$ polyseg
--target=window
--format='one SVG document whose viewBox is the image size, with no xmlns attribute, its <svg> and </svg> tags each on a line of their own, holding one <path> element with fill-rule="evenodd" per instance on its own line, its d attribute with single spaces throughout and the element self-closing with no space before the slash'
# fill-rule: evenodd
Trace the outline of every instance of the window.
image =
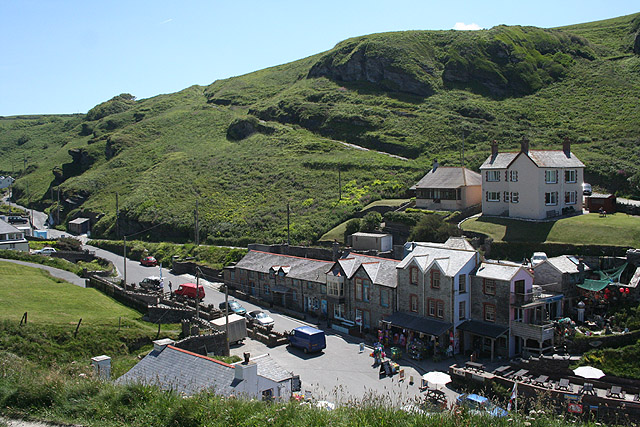
<svg viewBox="0 0 640 427">
<path fill-rule="evenodd" d="M 436 270 L 431 270 L 431 288 L 438 289 L 440 288 L 440 271 Z"/>
<path fill-rule="evenodd" d="M 355 282 L 355 296 L 356 300 L 361 301 L 363 298 L 363 292 L 362 279 L 356 277 Z"/>
<path fill-rule="evenodd" d="M 410 269 L 410 283 L 416 285 L 418 284 L 418 268 L 413 266 Z"/>
<path fill-rule="evenodd" d="M 512 192 L 511 195 L 511 203 L 518 203 L 519 201 L 519 193 L 517 192 Z"/>
<path fill-rule="evenodd" d="M 546 170 L 545 173 L 545 182 L 548 184 L 554 184 L 558 182 L 558 171 L 556 170 Z"/>
<path fill-rule="evenodd" d="M 437 303 L 437 317 L 440 318 L 444 318 L 444 302 L 440 300 L 438 300 Z"/>
<path fill-rule="evenodd" d="M 263 290 L 264 288 L 264 293 L 265 295 L 269 295 L 270 293 L 270 288 L 269 284 L 264 284 Z"/>
<path fill-rule="evenodd" d="M 496 313 L 496 306 L 493 304 L 485 303 L 484 306 L 484 320 L 488 322 L 495 322 L 496 318 L 495 319 Z"/>
<path fill-rule="evenodd" d="M 565 204 L 576 204 L 577 200 L 577 192 L 575 191 L 568 191 L 570 192 L 565 192 Z"/>
<path fill-rule="evenodd" d="M 466 293 L 466 276 L 465 274 L 461 274 L 459 277 L 459 285 L 458 287 L 459 293 Z"/>
<path fill-rule="evenodd" d="M 500 192 L 496 192 L 488 191 L 486 193 L 486 201 L 491 202 L 499 202 L 500 200 Z"/>
<path fill-rule="evenodd" d="M 500 180 L 500 171 L 495 170 L 491 170 L 486 172 L 486 181 L 489 182 L 499 182 Z"/>
<path fill-rule="evenodd" d="M 313 282 L 307 282 L 307 289 L 311 289 L 312 290 L 314 289 L 314 285 Z"/>
<path fill-rule="evenodd" d="M 503 199 L 505 203 L 509 203 L 509 199 L 510 193 L 506 191 L 505 191 L 503 195 Z"/>
<path fill-rule="evenodd" d="M 334 318 L 344 318 L 345 309 L 344 304 L 334 304 Z"/>
<path fill-rule="evenodd" d="M 327 286 L 326 284 L 322 284 L 321 287 L 321 294 L 327 294 Z"/>
<path fill-rule="evenodd" d="M 496 291 L 495 286 L 495 280 L 491 279 L 484 279 L 484 294 L 487 295 L 495 295 Z"/>
<path fill-rule="evenodd" d="M 233 270 L 231 270 L 230 275 L 231 280 L 234 281 L 235 281 L 235 271 Z"/>
<path fill-rule="evenodd" d="M 436 301 L 433 299 L 428 299 L 428 315 L 432 317 L 435 317 L 436 313 Z"/>
<path fill-rule="evenodd" d="M 459 320 L 464 320 L 466 317 L 466 301 L 460 301 L 459 304 Z"/>
<path fill-rule="evenodd" d="M 341 282 L 337 283 L 333 282 L 329 282 L 327 288 L 328 286 L 328 295 L 336 297 L 343 297 L 344 295 L 344 284 Z"/>
<path fill-rule="evenodd" d="M 518 180 L 518 171 L 517 171 L 513 170 L 515 171 L 510 171 L 510 181 L 515 182 L 519 181 Z"/>
<path fill-rule="evenodd" d="M 545 204 L 548 205 L 557 205 L 557 192 L 547 192 L 549 193 L 545 193 Z"/>
<path fill-rule="evenodd" d="M 418 311 L 418 296 L 414 294 L 411 294 L 410 297 L 410 311 L 413 312 L 417 313 Z"/>
<path fill-rule="evenodd" d="M 363 293 L 362 291 L 363 297 L 363 301 L 365 302 L 369 302 L 370 300 L 370 283 L 368 280 L 364 280 L 363 283 Z"/>
<path fill-rule="evenodd" d="M 383 307 L 389 307 L 389 291 L 385 289 L 382 289 L 380 292 L 380 305 Z"/>
<path fill-rule="evenodd" d="M 576 183 L 577 181 L 577 171 L 575 170 L 565 170 L 565 182 L 570 183 Z"/>
<path fill-rule="evenodd" d="M 296 292 L 295 288 L 292 292 L 292 300 L 293 302 L 297 302 L 298 300 L 297 290 Z"/>
</svg>

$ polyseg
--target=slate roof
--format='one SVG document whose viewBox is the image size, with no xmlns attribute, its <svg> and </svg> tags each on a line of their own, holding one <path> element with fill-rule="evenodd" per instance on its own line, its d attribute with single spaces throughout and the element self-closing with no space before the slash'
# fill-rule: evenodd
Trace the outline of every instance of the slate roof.
<svg viewBox="0 0 640 427">
<path fill-rule="evenodd" d="M 257 369 L 258 375 L 272 380 L 276 382 L 281 382 L 289 379 L 293 377 L 292 373 L 285 370 L 268 354 L 257 356 L 249 359 L 257 364 Z"/>
<path fill-rule="evenodd" d="M 510 281 L 517 273 L 521 269 L 529 271 L 519 264 L 505 263 L 482 262 L 474 275 L 478 277 L 506 281 Z"/>
<path fill-rule="evenodd" d="M 396 267 L 400 261 L 397 260 L 351 253 L 338 260 L 338 263 L 342 268 L 349 279 L 362 267 L 365 271 L 373 283 L 377 285 L 393 288 L 397 288 L 397 272 Z"/>
<path fill-rule="evenodd" d="M 220 395 L 229 395 L 233 393 L 238 382 L 234 382 L 235 376 L 235 369 L 231 365 L 168 345 L 159 351 L 153 350 L 129 371 L 116 380 L 117 384 L 141 383 L 147 385 L 156 385 L 165 390 L 171 390 L 184 395 L 192 395 L 206 389 L 210 389 Z"/>
<path fill-rule="evenodd" d="M 430 335 L 439 336 L 451 328 L 453 325 L 452 323 L 420 316 L 413 314 L 400 312 L 396 312 L 384 319 L 392 324 L 401 328 L 404 328 Z"/>
<path fill-rule="evenodd" d="M 276 254 L 260 251 L 250 250 L 236 265 L 237 268 L 263 273 L 269 273 L 270 268 L 275 267 L 276 270 L 280 268 L 286 273 L 287 277 L 306 281 L 325 282 L 325 275 L 330 268 L 333 262 L 313 259 L 309 258 L 303 258 L 286 255 Z"/>
<path fill-rule="evenodd" d="M 551 167 L 555 168 L 562 167 L 584 167 L 584 165 L 571 151 L 567 157 L 565 152 L 561 150 L 529 150 L 527 154 L 520 152 L 515 152 L 499 153 L 495 156 L 489 156 L 479 169 L 507 169 L 519 154 L 527 155 L 538 167 Z"/>
<path fill-rule="evenodd" d="M 443 271 L 446 276 L 453 277 L 471 260 L 476 256 L 476 250 L 464 250 L 445 247 L 444 244 L 421 242 L 416 244 L 412 252 L 407 255 L 397 266 L 398 269 L 407 267 L 414 260 L 422 271 L 426 271 L 434 262 Z"/>
<path fill-rule="evenodd" d="M 557 257 L 549 258 L 545 261 L 547 262 L 555 267 L 559 271 L 562 273 L 567 273 L 572 274 L 579 273 L 578 266 L 579 260 L 575 256 L 563 255 Z M 591 269 L 586 265 L 584 265 L 585 271 Z"/>
<path fill-rule="evenodd" d="M 465 186 L 480 186 L 482 183 L 481 175 L 478 173 L 462 167 L 442 167 L 437 167 L 435 171 L 432 169 L 417 183 L 410 189 L 425 188 L 457 188 Z"/>
<path fill-rule="evenodd" d="M 468 320 L 459 325 L 457 329 L 469 332 L 473 334 L 493 338 L 497 338 L 509 331 L 509 326 L 502 325 L 498 324 L 479 321 L 475 320 Z"/>
<path fill-rule="evenodd" d="M 10 234 L 17 233 L 22 233 L 21 231 L 12 225 L 2 220 L 0 220 L 0 234 L 7 234 L 12 233 Z"/>
</svg>

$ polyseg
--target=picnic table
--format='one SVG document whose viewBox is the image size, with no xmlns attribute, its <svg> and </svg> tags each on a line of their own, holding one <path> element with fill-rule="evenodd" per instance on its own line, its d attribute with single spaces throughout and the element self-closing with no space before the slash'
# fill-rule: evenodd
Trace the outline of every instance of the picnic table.
<svg viewBox="0 0 640 427">
<path fill-rule="evenodd" d="M 612 386 L 608 392 L 606 397 L 615 397 L 621 399 L 625 398 L 624 397 L 624 393 L 621 388 L 620 386 Z"/>
<path fill-rule="evenodd" d="M 426 392 L 426 399 L 428 399 L 440 402 L 446 402 L 446 395 L 443 391 L 436 389 L 428 388 Z"/>
<path fill-rule="evenodd" d="M 592 383 L 584 383 L 584 384 L 581 390 L 581 393 L 587 393 L 592 395 L 596 395 L 596 391 L 595 391 Z"/>
<path fill-rule="evenodd" d="M 556 388 L 559 390 L 561 390 L 572 391 L 572 387 L 569 380 L 563 378 L 562 380 L 561 378 Z"/>
<path fill-rule="evenodd" d="M 532 380 L 533 385 L 542 386 L 540 387 L 545 387 L 549 377 L 545 375 L 540 375 L 540 376 Z"/>
<path fill-rule="evenodd" d="M 526 377 L 529 371 L 524 369 L 521 369 L 519 370 L 513 374 L 513 378 L 517 381 L 518 380 L 523 381 Z"/>
<path fill-rule="evenodd" d="M 511 366 L 509 365 L 504 365 L 495 369 L 494 372 L 495 374 L 502 375 L 504 374 L 511 369 Z"/>
<path fill-rule="evenodd" d="M 468 361 L 465 363 L 465 367 L 470 370 L 473 370 L 477 372 L 481 372 L 485 371 L 485 367 L 483 364 L 475 362 Z"/>
</svg>

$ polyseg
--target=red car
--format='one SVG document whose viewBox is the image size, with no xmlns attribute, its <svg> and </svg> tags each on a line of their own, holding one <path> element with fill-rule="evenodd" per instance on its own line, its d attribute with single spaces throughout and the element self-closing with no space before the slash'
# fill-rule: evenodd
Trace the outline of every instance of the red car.
<svg viewBox="0 0 640 427">
<path fill-rule="evenodd" d="M 149 267 L 157 266 L 158 264 L 157 260 L 152 256 L 148 256 L 144 258 L 139 262 L 144 266 L 151 266 Z"/>
</svg>

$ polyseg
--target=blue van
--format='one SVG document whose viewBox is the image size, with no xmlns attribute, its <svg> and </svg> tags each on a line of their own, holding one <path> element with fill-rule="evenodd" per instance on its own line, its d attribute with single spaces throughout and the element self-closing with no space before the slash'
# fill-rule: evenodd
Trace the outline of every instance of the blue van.
<svg viewBox="0 0 640 427">
<path fill-rule="evenodd" d="M 320 351 L 326 347 L 326 340 L 324 331 L 308 326 L 302 326 L 292 330 L 289 340 L 291 346 L 303 349 L 304 353 Z"/>
</svg>

